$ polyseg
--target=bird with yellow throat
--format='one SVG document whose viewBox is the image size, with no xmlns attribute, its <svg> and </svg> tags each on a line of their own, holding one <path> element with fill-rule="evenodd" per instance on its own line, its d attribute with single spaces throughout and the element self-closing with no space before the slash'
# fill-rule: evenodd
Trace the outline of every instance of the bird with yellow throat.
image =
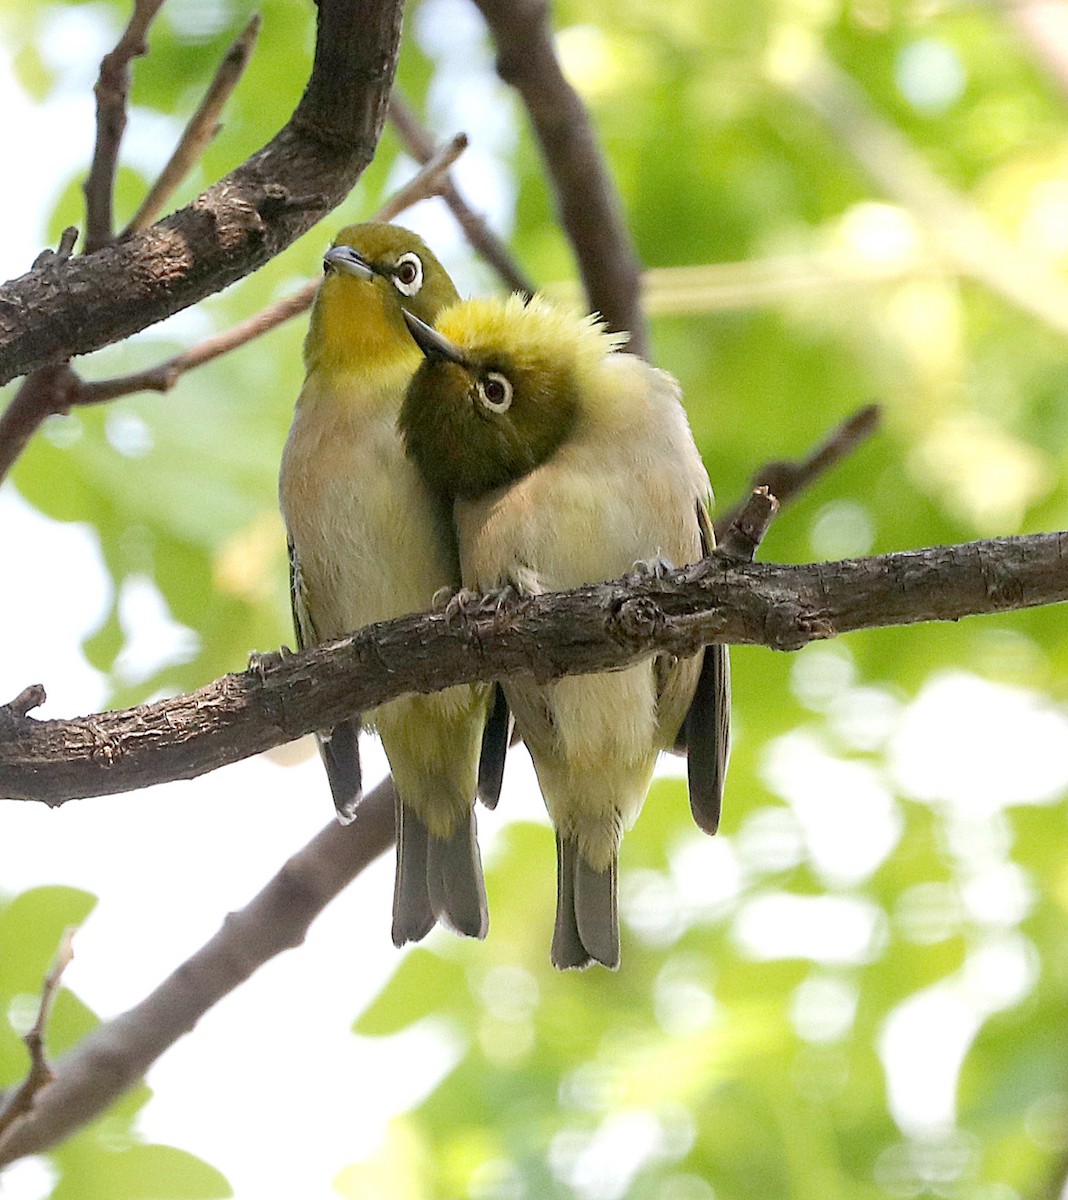
<svg viewBox="0 0 1068 1200">
<path fill-rule="evenodd" d="M 428 322 L 459 296 L 448 274 L 418 235 L 396 226 L 370 222 L 342 229 L 323 259 L 324 278 L 314 301 L 304 352 L 306 375 L 282 459 L 278 493 L 289 540 L 292 608 L 298 643 L 303 647 L 337 637 L 368 624 L 430 609 L 436 592 L 460 585 L 459 563 L 448 515 L 405 453 L 396 422 L 406 388 L 423 356 L 405 327 L 402 304 Z M 485 937 L 488 913 L 473 810 L 480 752 L 491 692 L 487 687 L 456 686 L 434 695 L 402 696 L 318 735 L 336 808 L 342 821 L 354 818 L 362 791 L 358 739 L 361 722 L 378 733 L 390 764 L 396 793 L 397 856 L 392 933 L 396 945 L 421 939 L 439 920 L 466 936 Z"/>
<path fill-rule="evenodd" d="M 442 311 L 433 329 L 408 305 L 406 319 L 426 358 L 409 386 L 399 420 L 407 448 L 431 488 L 452 505 L 464 586 L 483 593 L 507 588 L 528 596 L 617 577 L 643 562 L 654 570 L 693 563 L 710 553 L 715 541 L 708 516 L 709 482 L 685 415 L 676 380 L 635 356 L 619 352 L 621 340 L 598 325 L 539 298 L 467 301 Z M 503 686 L 519 732 L 529 749 L 556 833 L 558 876 L 552 962 L 560 968 L 618 964 L 617 861 L 622 832 L 634 822 L 643 804 L 659 751 L 686 748 L 691 809 L 700 827 L 713 833 L 718 825 L 729 740 L 729 677 L 726 647 L 714 645 L 687 659 L 657 655 L 621 671 L 538 682 L 531 676 L 512 676 Z"/>
</svg>

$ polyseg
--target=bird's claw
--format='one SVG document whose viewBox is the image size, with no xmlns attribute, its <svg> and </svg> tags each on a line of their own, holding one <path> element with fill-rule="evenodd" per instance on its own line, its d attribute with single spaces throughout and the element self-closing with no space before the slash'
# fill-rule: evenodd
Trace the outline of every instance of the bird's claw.
<svg viewBox="0 0 1068 1200">
<path fill-rule="evenodd" d="M 661 580 L 676 569 L 674 564 L 664 556 L 658 554 L 647 560 L 638 560 L 633 564 L 632 573 L 640 579 L 647 579 L 651 578 Z"/>
<path fill-rule="evenodd" d="M 447 612 L 449 606 L 458 594 L 457 589 L 447 586 L 443 586 L 435 591 L 431 599 L 431 611 L 435 613 L 443 613 Z"/>
<path fill-rule="evenodd" d="M 524 600 L 524 593 L 513 584 L 509 583 L 481 594 L 465 587 L 454 592 L 443 589 L 435 596 L 435 600 L 445 592 L 444 604 L 438 611 L 443 611 L 448 624 L 453 625 L 464 619 L 489 616 L 497 620 L 507 617 Z"/>
<path fill-rule="evenodd" d="M 524 598 L 524 593 L 512 583 L 508 583 L 499 588 L 493 589 L 483 594 L 479 606 L 480 611 L 491 614 L 495 617 L 505 616 L 516 608 Z"/>
<path fill-rule="evenodd" d="M 262 684 L 266 681 L 267 670 L 271 656 L 269 653 L 253 651 L 249 653 L 247 667 L 248 671 L 257 675 Z M 277 653 L 280 658 L 284 658 L 290 652 L 287 647 L 281 647 Z"/>
<path fill-rule="evenodd" d="M 447 624 L 453 626 L 477 611 L 482 599 L 480 594 L 470 589 L 462 587 L 449 595 L 442 609 Z M 435 595 L 436 599 L 449 589 L 440 589 Z"/>
</svg>

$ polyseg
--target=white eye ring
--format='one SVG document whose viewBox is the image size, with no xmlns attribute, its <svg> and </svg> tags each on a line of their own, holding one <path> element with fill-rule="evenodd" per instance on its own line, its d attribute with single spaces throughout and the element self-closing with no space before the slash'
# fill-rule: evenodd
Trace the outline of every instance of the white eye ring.
<svg viewBox="0 0 1068 1200">
<path fill-rule="evenodd" d="M 490 372 L 477 384 L 479 401 L 487 409 L 495 413 L 504 413 L 512 404 L 513 390 L 511 383 L 506 377 L 498 372 Z"/>
<path fill-rule="evenodd" d="M 402 295 L 410 297 L 418 293 L 423 283 L 423 270 L 420 258 L 413 252 L 408 252 L 399 257 L 391 275 L 395 286 Z"/>
</svg>

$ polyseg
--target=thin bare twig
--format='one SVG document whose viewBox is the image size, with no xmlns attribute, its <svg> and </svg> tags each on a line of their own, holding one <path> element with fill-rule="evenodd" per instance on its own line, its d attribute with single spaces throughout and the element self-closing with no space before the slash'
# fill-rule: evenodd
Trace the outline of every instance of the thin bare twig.
<svg viewBox="0 0 1068 1200">
<path fill-rule="evenodd" d="M 776 500 L 780 507 L 790 502 L 798 492 L 811 486 L 817 478 L 853 452 L 876 432 L 881 422 L 881 411 L 878 405 L 872 404 L 860 409 L 845 420 L 805 459 L 797 461 L 773 460 L 763 465 L 752 477 L 750 485 L 753 489 L 766 488 Z M 740 512 L 743 505 L 739 505 L 720 516 L 716 523 L 717 537 L 722 538 Z"/>
<path fill-rule="evenodd" d="M 498 274 L 510 289 L 528 296 L 533 295 L 535 287 L 515 261 L 505 244 L 490 228 L 483 217 L 471 208 L 448 176 L 443 182 L 440 191 L 441 197 L 456 219 L 470 245 Z M 408 150 L 417 161 L 424 163 L 429 162 L 435 151 L 434 138 L 421 123 L 412 109 L 395 87 L 390 97 L 389 118 Z"/>
<path fill-rule="evenodd" d="M 102 59 L 98 79 L 94 89 L 96 97 L 96 141 L 91 169 L 84 186 L 86 209 L 85 253 L 92 253 L 111 241 L 113 225 L 113 193 L 120 144 L 126 125 L 126 104 L 130 83 L 130 61 L 148 51 L 145 39 L 149 27 L 164 0 L 135 0 L 133 13 L 127 26 L 115 47 Z"/>
<path fill-rule="evenodd" d="M 174 151 L 136 213 L 120 236 L 124 237 L 153 223 L 163 207 L 221 129 L 220 117 L 222 110 L 248 65 L 263 21 L 259 13 L 255 13 L 229 48 L 200 104 L 188 123 Z"/>
<path fill-rule="evenodd" d="M 501 78 L 516 88 L 526 106 L 552 180 L 560 220 L 575 252 L 591 309 L 600 313 L 611 329 L 629 331 L 632 352 L 648 355 L 648 336 L 640 299 L 640 268 L 620 207 L 617 195 L 581 99 L 564 76 L 554 51 L 546 0 L 474 0 L 492 31 L 498 52 L 497 69 Z"/>
<path fill-rule="evenodd" d="M 405 185 L 385 201 L 375 216 L 376 220 L 388 222 L 413 205 L 431 196 L 441 196 L 448 183 L 448 171 L 470 143 L 465 133 L 460 133 L 422 161 L 422 169 Z"/>
<path fill-rule="evenodd" d="M 169 360 L 143 371 L 99 381 L 82 381 L 75 404 L 95 404 L 143 390 L 166 392 L 171 389 L 185 372 L 242 346 L 304 312 L 310 307 L 320 282 L 316 279 L 229 329 L 206 339 Z M 387 221 L 424 199 L 437 195 L 447 171 L 467 146 L 466 134 L 458 134 L 428 161 L 423 168 L 385 202 L 375 216 L 376 220 Z"/>
<path fill-rule="evenodd" d="M 30 1055 L 30 1068 L 25 1078 L 7 1101 L 0 1113 L 0 1146 L 14 1128 L 31 1115 L 43 1090 L 56 1078 L 46 1058 L 44 1047 L 44 1034 L 54 1001 L 59 989 L 63 973 L 73 958 L 73 941 L 74 930 L 69 928 L 64 932 L 53 964 L 44 979 L 38 1012 L 33 1025 L 23 1038 Z"/>
<path fill-rule="evenodd" d="M 81 380 L 66 362 L 52 366 L 40 368 L 26 377 L 0 418 L 0 482 L 23 451 L 32 435 L 49 416 L 67 412 L 76 403 Z"/>
<path fill-rule="evenodd" d="M 765 486 L 758 486 L 735 508 L 734 513 L 716 547 L 716 553 L 736 562 L 751 562 L 780 506 L 777 497 Z"/>
<path fill-rule="evenodd" d="M 242 346 L 304 312 L 310 307 L 320 282 L 316 279 L 304 285 L 291 295 L 273 303 L 235 326 L 203 341 L 161 364 L 130 375 L 92 382 L 83 381 L 74 404 L 91 404 L 106 401 L 141 390 L 168 392 L 185 372 Z M 422 200 L 440 194 L 440 188 L 448 170 L 468 145 L 467 135 L 458 134 L 429 159 L 416 175 L 385 201 L 375 215 L 374 220 L 388 221 Z"/>
</svg>

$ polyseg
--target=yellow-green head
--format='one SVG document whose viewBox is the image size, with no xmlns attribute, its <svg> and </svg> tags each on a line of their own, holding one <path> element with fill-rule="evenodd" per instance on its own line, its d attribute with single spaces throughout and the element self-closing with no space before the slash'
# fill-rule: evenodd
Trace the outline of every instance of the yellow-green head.
<svg viewBox="0 0 1068 1200">
<path fill-rule="evenodd" d="M 323 260 L 325 277 L 316 295 L 305 345 L 306 370 L 374 372 L 395 363 L 398 358 L 412 360 L 413 344 L 402 317 L 402 306 L 428 322 L 433 322 L 440 310 L 458 300 L 458 293 L 445 269 L 419 236 L 399 226 L 371 222 L 342 228 Z"/>
<path fill-rule="evenodd" d="M 408 326 L 425 357 L 411 381 L 398 421 L 408 449 L 429 484 L 444 496 L 473 498 L 516 480 L 548 460 L 570 435 L 585 405 L 593 400 L 593 378 L 605 358 L 623 339 L 606 333 L 592 318 L 577 316 L 538 297 L 528 300 L 516 294 L 507 300 L 479 299 L 459 303 L 443 311 L 432 329 L 406 304 Z"/>
</svg>

